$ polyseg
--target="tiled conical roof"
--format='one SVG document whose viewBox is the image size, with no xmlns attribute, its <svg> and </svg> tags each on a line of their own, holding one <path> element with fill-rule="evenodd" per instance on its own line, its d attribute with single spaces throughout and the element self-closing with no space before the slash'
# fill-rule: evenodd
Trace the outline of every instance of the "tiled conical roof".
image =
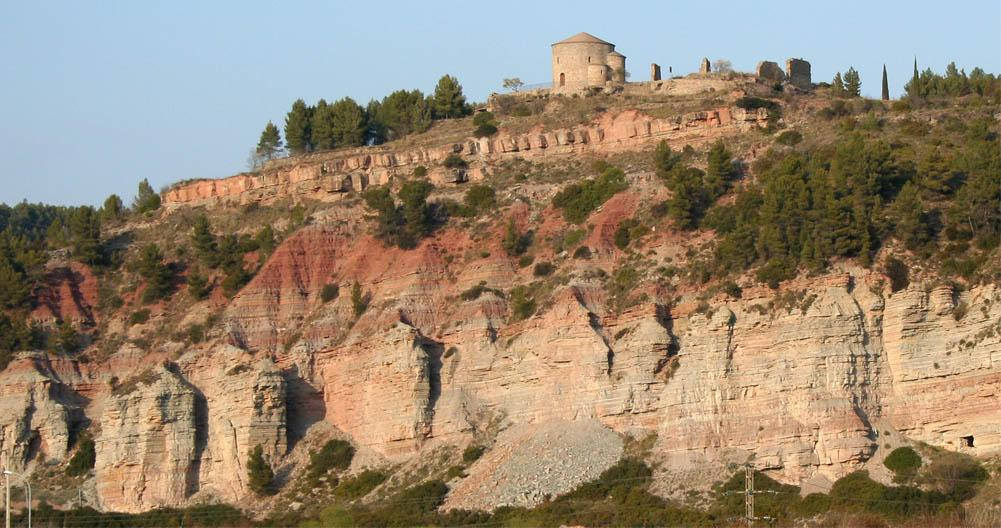
<svg viewBox="0 0 1001 528">
<path fill-rule="evenodd" d="M 613 45 L 586 32 L 582 32 L 560 41 L 554 44 L 579 43 L 593 43 Z"/>
</svg>

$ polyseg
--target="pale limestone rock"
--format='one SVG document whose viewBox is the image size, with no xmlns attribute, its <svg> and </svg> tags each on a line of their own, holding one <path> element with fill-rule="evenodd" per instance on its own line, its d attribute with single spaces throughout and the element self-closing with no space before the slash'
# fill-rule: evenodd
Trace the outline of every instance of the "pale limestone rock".
<svg viewBox="0 0 1001 528">
<path fill-rule="evenodd" d="M 70 439 L 70 422 L 76 407 L 71 401 L 71 390 L 53 377 L 46 358 L 40 354 L 27 354 L 11 362 L 0 376 L 0 451 L 8 453 L 12 468 L 21 472 L 29 462 L 62 461 L 66 456 Z"/>
<path fill-rule="evenodd" d="M 163 366 L 158 366 L 134 378 L 123 382 L 119 393 L 109 396 L 100 420 L 101 434 L 96 439 L 96 458 L 97 490 L 101 506 L 107 510 L 136 512 L 162 506 L 182 504 L 198 483 L 197 461 L 201 454 L 197 445 L 196 416 L 196 392 L 180 376 Z"/>
</svg>

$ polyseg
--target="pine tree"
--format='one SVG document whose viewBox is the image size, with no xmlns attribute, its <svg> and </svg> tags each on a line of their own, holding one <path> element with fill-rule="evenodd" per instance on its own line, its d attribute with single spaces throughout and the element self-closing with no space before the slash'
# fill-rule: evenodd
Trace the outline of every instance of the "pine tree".
<svg viewBox="0 0 1001 528">
<path fill-rule="evenodd" d="M 161 201 L 160 197 L 152 188 L 147 179 L 143 179 L 138 186 L 137 194 L 133 202 L 133 208 L 137 213 L 141 214 L 156 210 L 160 207 Z"/>
<path fill-rule="evenodd" d="M 845 88 L 843 80 L 840 72 L 836 72 L 831 84 L 831 94 L 835 97 L 844 97 L 845 92 Z"/>
<path fill-rule="evenodd" d="M 195 219 L 191 239 L 193 245 L 198 256 L 203 263 L 211 268 L 219 267 L 219 253 L 215 235 L 212 233 L 209 221 L 204 214 L 200 214 Z"/>
<path fill-rule="evenodd" d="M 332 130 L 332 134 L 335 145 L 339 147 L 348 147 L 364 145 L 366 129 L 368 125 L 365 110 L 348 96 L 333 103 L 329 108 Z"/>
<path fill-rule="evenodd" d="M 68 319 L 64 319 L 59 326 L 58 333 L 59 342 L 60 346 L 64 352 L 69 353 L 76 351 L 80 345 L 78 336 L 72 324 Z"/>
<path fill-rule="evenodd" d="M 108 222 L 116 221 L 122 219 L 125 213 L 123 203 L 120 197 L 116 194 L 112 194 L 105 200 L 100 211 L 100 216 L 103 221 Z"/>
<path fill-rule="evenodd" d="M 732 156 L 727 150 L 722 140 L 717 140 L 710 149 L 707 156 L 708 160 L 705 178 L 706 189 L 709 194 L 710 202 L 725 194 L 735 173 L 732 161 Z"/>
<path fill-rule="evenodd" d="M 861 81 L 858 72 L 852 67 L 850 67 L 844 76 L 845 92 L 848 97 L 859 97 L 860 95 Z"/>
<path fill-rule="evenodd" d="M 883 66 L 881 87 L 881 99 L 885 101 L 889 101 L 889 92 L 888 83 L 887 72 L 885 64 Z"/>
<path fill-rule="evenodd" d="M 280 155 L 282 148 L 282 142 L 278 128 L 273 122 L 269 121 L 262 132 L 255 152 L 258 157 L 268 160 L 274 159 Z"/>
<path fill-rule="evenodd" d="M 301 98 L 294 102 L 290 111 L 286 116 L 285 131 L 286 144 L 291 154 L 297 155 L 309 152 L 312 148 L 311 127 L 311 110 Z"/>
<path fill-rule="evenodd" d="M 335 148 L 336 144 L 333 131 L 333 127 L 331 108 L 324 99 L 320 99 L 312 110 L 310 124 L 312 144 L 314 150 L 327 150 Z"/>
<path fill-rule="evenodd" d="M 361 316 L 367 309 L 368 305 L 368 300 L 364 294 L 359 283 L 354 281 L 350 290 L 353 312 L 356 318 Z"/>
<path fill-rule="evenodd" d="M 100 263 L 103 255 L 100 237 L 101 224 L 97 211 L 88 206 L 75 208 L 69 219 L 69 227 L 73 248 L 73 255 L 82 262 L 92 265 Z"/>
<path fill-rule="evenodd" d="M 454 76 L 444 75 L 439 80 L 436 87 L 433 98 L 433 113 L 435 119 L 445 119 L 455 117 L 461 117 L 467 113 L 466 99 L 462 92 L 462 87 Z"/>
<path fill-rule="evenodd" d="M 248 487 L 254 492 L 259 495 L 264 495 L 271 494 L 270 487 L 274 477 L 273 471 L 271 467 L 263 457 L 262 446 L 258 445 L 253 448 L 249 454 L 246 466 L 248 478 Z"/>
<path fill-rule="evenodd" d="M 163 263 L 163 256 L 157 244 L 147 244 L 142 250 L 136 268 L 140 276 L 145 280 L 146 284 L 142 297 L 142 301 L 147 304 L 169 296 L 172 289 L 173 274 L 169 267 Z"/>
</svg>

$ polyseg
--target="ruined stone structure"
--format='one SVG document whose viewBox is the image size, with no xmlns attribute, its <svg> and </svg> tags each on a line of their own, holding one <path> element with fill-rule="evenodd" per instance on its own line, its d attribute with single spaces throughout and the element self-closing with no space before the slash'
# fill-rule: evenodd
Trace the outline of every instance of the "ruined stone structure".
<svg viewBox="0 0 1001 528">
<path fill-rule="evenodd" d="M 791 84 L 803 90 L 808 90 L 812 88 L 811 71 L 811 67 L 810 63 L 802 59 L 789 58 L 786 63 L 786 76 Z"/>
<path fill-rule="evenodd" d="M 756 74 L 759 79 L 766 81 L 783 82 L 786 78 L 785 74 L 776 62 L 768 61 L 762 61 L 757 64 Z"/>
<path fill-rule="evenodd" d="M 711 72 L 710 62 L 708 58 L 703 58 L 700 64 L 699 74 L 707 74 Z"/>
<path fill-rule="evenodd" d="M 610 84 L 623 84 L 625 80 L 625 56 L 615 51 L 614 45 L 587 33 L 582 32 L 552 45 L 552 55 L 553 93 L 558 94 L 584 93 L 588 88 L 602 88 Z"/>
<path fill-rule="evenodd" d="M 661 81 L 661 69 L 659 65 L 652 62 L 650 72 L 650 81 Z"/>
</svg>

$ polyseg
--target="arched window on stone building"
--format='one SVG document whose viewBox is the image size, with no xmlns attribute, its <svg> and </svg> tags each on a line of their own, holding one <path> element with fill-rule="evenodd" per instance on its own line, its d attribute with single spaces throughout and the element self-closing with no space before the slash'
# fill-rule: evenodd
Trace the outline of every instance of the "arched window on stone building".
<svg viewBox="0 0 1001 528">
<path fill-rule="evenodd" d="M 564 73 L 560 73 L 559 80 L 559 86 L 565 86 L 565 75 Z"/>
</svg>

